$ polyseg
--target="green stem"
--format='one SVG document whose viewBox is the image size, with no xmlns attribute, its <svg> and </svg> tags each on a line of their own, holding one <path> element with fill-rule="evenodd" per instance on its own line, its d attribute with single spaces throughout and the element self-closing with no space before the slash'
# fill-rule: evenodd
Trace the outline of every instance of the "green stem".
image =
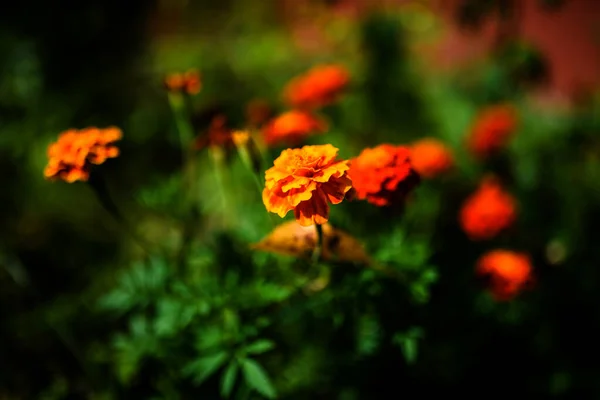
<svg viewBox="0 0 600 400">
<path fill-rule="evenodd" d="M 191 155 L 190 149 L 194 138 L 194 131 L 191 125 L 186 111 L 184 94 L 178 93 L 170 93 L 168 95 L 169 103 L 172 110 L 177 128 L 179 134 L 182 154 L 182 160 L 185 166 L 187 165 Z"/>
<path fill-rule="evenodd" d="M 221 147 L 211 146 L 209 150 L 212 161 L 214 166 L 215 176 L 219 189 L 221 193 L 223 206 L 224 210 L 224 222 L 227 226 L 229 220 L 229 216 L 233 214 L 233 210 L 231 207 L 232 205 L 228 196 L 226 188 L 227 185 L 226 180 L 226 169 L 224 164 L 225 160 L 224 150 Z"/>
<path fill-rule="evenodd" d="M 322 225 L 318 224 L 315 224 L 317 235 L 317 242 L 314 250 L 312 255 L 312 259 L 313 263 L 318 263 L 322 255 L 323 249 L 323 230 Z"/>
<path fill-rule="evenodd" d="M 181 93 L 168 93 L 169 102 L 174 118 L 177 129 L 179 134 L 182 157 L 182 166 L 188 188 L 187 193 L 187 198 L 188 208 L 198 211 L 199 205 L 199 192 L 197 188 L 197 181 L 195 161 L 194 161 L 192 144 L 195 136 L 193 127 L 190 122 L 189 114 L 185 102 L 186 96 Z"/>
<path fill-rule="evenodd" d="M 130 235 L 134 240 L 148 255 L 151 254 L 150 248 L 154 247 L 154 246 L 138 235 L 131 227 L 125 218 L 124 218 L 116 204 L 111 197 L 106 183 L 102 176 L 94 173 L 91 173 L 88 182 L 89 186 L 99 202 L 106 211 L 116 220 L 126 233 Z"/>
<path fill-rule="evenodd" d="M 200 204 L 200 192 L 198 186 L 198 181 L 196 163 L 193 152 L 193 141 L 195 136 L 194 129 L 190 121 L 188 109 L 186 106 L 186 94 L 175 92 L 170 92 L 168 95 L 169 102 L 174 118 L 179 135 L 182 158 L 182 168 L 187 188 L 184 203 L 184 210 L 188 213 L 183 230 L 183 235 L 182 244 L 179 252 L 177 264 L 180 268 L 184 268 L 190 246 L 194 236 L 198 218 L 201 213 Z"/>
</svg>

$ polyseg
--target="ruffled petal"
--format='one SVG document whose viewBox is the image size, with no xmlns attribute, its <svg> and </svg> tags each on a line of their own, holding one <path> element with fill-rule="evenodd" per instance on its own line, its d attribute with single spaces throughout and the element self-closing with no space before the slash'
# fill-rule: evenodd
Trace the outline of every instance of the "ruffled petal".
<svg viewBox="0 0 600 400">
<path fill-rule="evenodd" d="M 268 211 L 278 214 L 282 219 L 293 207 L 289 203 L 287 196 L 282 196 L 275 192 L 265 188 L 262 194 L 263 201 Z"/>
<path fill-rule="evenodd" d="M 344 199 L 346 194 L 352 187 L 352 181 L 346 176 L 342 176 L 342 177 L 334 179 L 324 184 L 320 187 L 329 202 L 333 204 L 337 204 L 341 203 Z"/>
<path fill-rule="evenodd" d="M 327 200 L 324 194 L 320 191 L 315 191 L 314 195 L 310 200 L 300 203 L 295 209 L 294 214 L 296 219 L 300 225 L 307 226 L 315 224 L 323 224 L 327 222 L 329 217 L 329 205 L 327 204 Z"/>
</svg>

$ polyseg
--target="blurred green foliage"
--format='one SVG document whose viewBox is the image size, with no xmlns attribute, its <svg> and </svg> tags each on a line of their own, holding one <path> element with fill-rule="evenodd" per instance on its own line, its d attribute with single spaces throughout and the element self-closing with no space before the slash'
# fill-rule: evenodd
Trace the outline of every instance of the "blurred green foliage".
<svg viewBox="0 0 600 400">
<path fill-rule="evenodd" d="M 542 397 L 565 395 L 587 398 L 599 395 L 598 369 L 589 361 L 599 333 L 598 291 L 600 251 L 594 240 L 600 218 L 599 101 L 591 101 L 570 112 L 539 110 L 528 99 L 522 83 L 545 72 L 530 46 L 512 43 L 475 70 L 444 76 L 431 72 L 408 48 L 415 35 L 405 28 L 406 15 L 393 12 L 369 14 L 354 22 L 340 18 L 330 26 L 332 45 L 312 54 L 298 50 L 273 1 L 162 3 L 114 1 L 35 5 L 35 14 L 21 3 L 0 16 L 0 168 L 2 187 L 0 191 L 0 299 L 3 321 L 0 331 L 0 398 L 87 399 L 287 398 L 360 399 L 436 394 L 522 393 Z M 456 155 L 456 169 L 449 175 L 421 183 L 403 213 L 379 209 L 364 202 L 346 202 L 332 208 L 330 223 L 359 239 L 373 258 L 387 270 L 332 262 L 315 265 L 293 258 L 252 251 L 249 245 L 266 236 L 281 219 L 266 212 L 253 178 L 233 151 L 219 177 L 207 149 L 194 154 L 200 208 L 189 209 L 180 137 L 161 82 L 165 72 L 199 68 L 204 88 L 190 103 L 190 119 L 197 134 L 204 134 L 213 115 L 224 114 L 230 127 L 244 128 L 246 103 L 255 98 L 267 99 L 277 112 L 285 110 L 279 95 L 286 81 L 313 65 L 331 61 L 344 64 L 352 75 L 352 87 L 339 102 L 323 110 L 332 130 L 308 142 L 334 144 L 345 159 L 357 155 L 362 148 L 385 142 L 402 144 L 428 135 L 443 140 Z M 132 229 L 150 243 L 139 243 L 100 203 L 88 185 L 46 182 L 43 178 L 46 146 L 64 129 L 91 125 L 122 127 L 121 156 L 100 166 L 109 193 Z M 464 199 L 488 171 L 502 175 L 520 204 L 517 227 L 491 242 L 471 243 L 457 226 L 457 214 Z M 496 303 L 474 279 L 473 264 L 483 252 L 500 246 L 531 253 L 537 277 L 537 288 L 508 303 Z M 482 105 L 505 100 L 518 106 L 521 118 L 518 134 L 501 159 L 479 163 L 464 150 L 464 133 Z M 269 165 L 278 153 L 276 148 L 267 155 Z"/>
</svg>

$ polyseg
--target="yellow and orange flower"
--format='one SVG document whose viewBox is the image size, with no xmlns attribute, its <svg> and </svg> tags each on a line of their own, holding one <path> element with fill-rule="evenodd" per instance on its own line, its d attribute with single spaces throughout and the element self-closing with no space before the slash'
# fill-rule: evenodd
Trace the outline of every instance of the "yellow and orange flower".
<svg viewBox="0 0 600 400">
<path fill-rule="evenodd" d="M 49 160 L 43 174 L 48 180 L 61 179 L 69 183 L 77 181 L 87 181 L 89 177 L 91 166 L 102 164 L 109 158 L 113 158 L 119 156 L 119 149 L 113 144 L 122 138 L 122 131 L 115 127 L 102 129 L 91 127 L 82 130 L 70 129 L 60 134 L 57 141 L 50 145 L 47 152 Z"/>
<path fill-rule="evenodd" d="M 303 226 L 327 223 L 329 216 L 329 203 L 338 204 L 344 200 L 345 194 L 352 188 L 352 181 L 347 177 L 348 161 L 344 160 L 337 160 L 338 149 L 329 144 L 324 145 L 306 146 L 296 149 L 285 149 L 274 162 L 274 166 L 265 172 L 266 183 L 262 196 L 267 210 L 277 214 L 282 218 L 293 209 L 296 220 Z"/>
<path fill-rule="evenodd" d="M 493 238 L 501 231 L 512 225 L 515 220 L 516 214 L 516 201 L 510 194 L 504 191 L 496 179 L 491 177 L 483 180 L 478 190 L 469 197 L 465 202 L 462 208 L 460 216 L 460 222 L 463 229 L 472 240 L 485 240 Z"/>
<path fill-rule="evenodd" d="M 387 206 L 403 201 L 408 194 L 416 187 L 420 180 L 410 161 L 410 151 L 408 147 L 383 144 L 376 147 L 364 149 L 359 156 L 351 160 L 349 174 L 358 199 L 365 199 L 376 206 Z"/>
<path fill-rule="evenodd" d="M 494 250 L 485 254 L 478 260 L 476 268 L 476 273 L 489 279 L 489 289 L 496 300 L 501 301 L 511 300 L 513 298 L 532 283 L 532 267 L 528 255 L 507 250 Z"/>
<path fill-rule="evenodd" d="M 270 121 L 262 130 L 265 144 L 271 146 L 283 143 L 292 146 L 296 146 L 302 143 L 303 140 L 311 134 L 322 133 L 326 131 L 328 126 L 326 122 L 318 118 L 307 112 L 295 110 L 291 110 L 282 114 Z"/>
<path fill-rule="evenodd" d="M 481 111 L 475 121 L 467 138 L 468 149 L 477 157 L 485 157 L 497 151 L 507 144 L 508 140 L 512 137 L 516 130 L 517 124 L 517 115 L 516 110 L 512 105 L 506 104 L 502 104 L 489 107 Z"/>
<path fill-rule="evenodd" d="M 452 153 L 444 143 L 436 139 L 430 138 L 425 138 L 412 144 L 411 149 L 411 162 L 414 168 L 421 177 L 432 178 L 448 170 L 452 167 L 454 162 Z"/>
<path fill-rule="evenodd" d="M 199 72 L 195 69 L 191 69 L 186 72 L 182 73 L 174 73 L 167 75 L 164 81 L 165 86 L 169 91 L 173 92 L 186 93 L 192 95 L 198 94 L 200 92 L 202 84 Z"/>
<path fill-rule="evenodd" d="M 334 102 L 342 91 L 347 85 L 349 81 L 349 76 L 348 72 L 344 67 L 339 65 L 330 64 L 328 65 L 321 65 L 314 67 L 305 73 L 292 79 L 285 88 L 283 96 L 286 102 L 293 107 L 304 108 L 318 108 Z"/>
</svg>

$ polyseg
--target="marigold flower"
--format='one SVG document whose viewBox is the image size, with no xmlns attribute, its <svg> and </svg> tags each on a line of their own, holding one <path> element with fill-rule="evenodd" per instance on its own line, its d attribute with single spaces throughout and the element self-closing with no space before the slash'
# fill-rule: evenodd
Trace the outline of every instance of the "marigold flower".
<svg viewBox="0 0 600 400">
<path fill-rule="evenodd" d="M 264 123 L 271 117 L 272 111 L 269 103 L 264 100 L 260 99 L 254 99 L 247 104 L 246 109 L 246 117 L 249 125 L 255 127 L 262 125 Z"/>
<path fill-rule="evenodd" d="M 208 146 L 212 146 L 228 148 L 232 148 L 234 145 L 231 128 L 230 130 L 227 126 L 227 120 L 224 115 L 218 114 L 212 120 L 207 133 L 196 138 L 193 146 L 195 150 L 200 150 Z"/>
<path fill-rule="evenodd" d="M 477 157 L 484 157 L 502 148 L 512 136 L 515 132 L 517 124 L 517 116 L 515 108 L 510 105 L 495 105 L 482 110 L 473 124 L 469 135 L 467 139 L 469 148 Z"/>
<path fill-rule="evenodd" d="M 195 69 L 191 69 L 186 72 L 182 73 L 174 73 L 167 75 L 164 82 L 165 86 L 169 91 L 174 92 L 181 92 L 186 93 L 192 95 L 198 94 L 201 89 L 201 81 L 199 72 Z"/>
<path fill-rule="evenodd" d="M 331 103 L 336 100 L 341 91 L 346 87 L 349 81 L 349 75 L 347 71 L 343 66 L 330 64 L 332 65 L 322 65 L 314 67 L 304 74 L 293 78 L 284 89 L 284 98 L 287 103 L 294 107 L 305 108 L 317 108 Z"/>
<path fill-rule="evenodd" d="M 469 197 L 465 202 L 462 208 L 460 216 L 460 222 L 463 229 L 472 240 L 483 240 L 490 239 L 495 236 L 501 231 L 512 225 L 515 219 L 516 211 L 516 203 L 513 197 L 504 191 L 495 178 L 488 178 L 483 180 L 478 190 Z"/>
<path fill-rule="evenodd" d="M 262 195 L 264 204 L 269 212 L 277 213 L 282 219 L 290 210 L 294 210 L 295 217 L 299 224 L 304 226 L 327 223 L 329 216 L 329 204 L 339 204 L 353 185 L 347 175 L 348 161 L 344 160 L 336 160 L 338 149 L 329 144 L 324 145 L 306 146 L 296 149 L 285 149 L 274 162 L 274 166 L 265 172 L 265 188 Z"/>
<path fill-rule="evenodd" d="M 532 282 L 532 267 L 528 255 L 507 250 L 494 250 L 485 254 L 478 260 L 476 268 L 476 273 L 489 279 L 490 290 L 495 299 L 501 301 L 506 301 L 512 299 Z"/>
<path fill-rule="evenodd" d="M 365 199 L 376 206 L 387 206 L 403 200 L 416 186 L 420 180 L 410 161 L 410 149 L 406 147 L 383 144 L 372 148 L 364 149 L 359 156 L 351 160 L 349 174 L 358 199 Z"/>
<path fill-rule="evenodd" d="M 327 123 L 322 120 L 318 119 L 309 113 L 302 111 L 293 110 L 284 113 L 275 118 L 266 125 L 262 130 L 265 144 L 271 146 L 283 143 L 293 146 L 297 146 L 308 136 L 312 134 L 325 132 L 327 129 Z"/>
<path fill-rule="evenodd" d="M 119 149 L 112 144 L 122 138 L 122 131 L 115 127 L 102 129 L 91 127 L 82 130 L 70 129 L 60 134 L 57 141 L 49 145 L 47 153 L 49 160 L 43 174 L 48 180 L 61 179 L 69 183 L 77 181 L 87 181 L 89 177 L 91 166 L 102 164 L 109 158 L 113 158 L 119 156 Z"/>
<path fill-rule="evenodd" d="M 425 138 L 414 143 L 411 147 L 411 162 L 414 168 L 420 176 L 427 178 L 432 178 L 446 171 L 452 167 L 454 161 L 452 154 L 448 148 L 441 141 L 431 138 Z"/>
</svg>

